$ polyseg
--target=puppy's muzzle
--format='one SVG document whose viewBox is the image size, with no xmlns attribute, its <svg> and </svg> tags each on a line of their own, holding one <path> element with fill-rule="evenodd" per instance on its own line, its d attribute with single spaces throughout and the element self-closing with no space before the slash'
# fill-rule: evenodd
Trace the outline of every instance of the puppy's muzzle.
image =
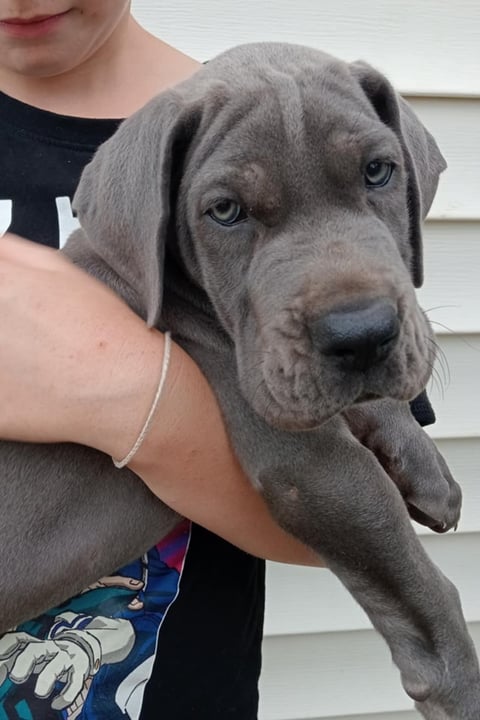
<svg viewBox="0 0 480 720">
<path fill-rule="evenodd" d="M 394 347 L 400 331 L 400 324 L 396 308 L 391 301 L 384 299 L 376 299 L 361 306 L 337 308 L 315 320 L 311 327 L 311 334 L 314 346 L 318 352 L 336 361 L 343 370 L 365 372 L 386 359 Z"/>
</svg>

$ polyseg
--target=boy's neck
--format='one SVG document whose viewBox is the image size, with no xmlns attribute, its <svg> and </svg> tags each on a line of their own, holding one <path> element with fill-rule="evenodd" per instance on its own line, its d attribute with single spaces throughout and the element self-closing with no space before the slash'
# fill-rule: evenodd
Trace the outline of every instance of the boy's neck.
<svg viewBox="0 0 480 720">
<path fill-rule="evenodd" d="M 197 62 L 159 40 L 140 27 L 132 17 L 128 16 L 101 48 L 84 63 L 61 75 L 43 78 L 31 77 L 15 74 L 7 74 L 0 69 L 0 89 L 18 100 L 42 109 L 65 115 L 100 118 L 119 118 L 126 117 L 138 109 L 156 94 L 190 76 L 200 66 Z"/>
</svg>

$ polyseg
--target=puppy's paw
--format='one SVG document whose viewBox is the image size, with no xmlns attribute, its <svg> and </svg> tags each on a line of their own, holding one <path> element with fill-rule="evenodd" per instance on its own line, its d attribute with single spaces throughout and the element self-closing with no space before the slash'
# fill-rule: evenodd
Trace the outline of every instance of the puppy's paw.
<svg viewBox="0 0 480 720">
<path fill-rule="evenodd" d="M 410 515 L 415 521 L 428 527 L 437 532 L 442 533 L 457 527 L 460 517 L 462 497 L 461 489 L 454 479 L 443 457 L 436 447 L 431 439 L 422 429 L 418 428 L 419 436 L 411 438 L 409 446 L 400 448 L 404 456 L 399 460 L 395 459 L 392 463 L 390 475 L 399 488 L 406 503 Z"/>
<path fill-rule="evenodd" d="M 411 413 L 408 403 L 391 400 L 380 400 L 352 407 L 343 413 L 353 434 L 376 455 L 377 459 L 398 488 L 413 519 L 437 532 L 443 533 L 457 526 L 460 517 L 461 503 L 461 490 L 451 474 L 446 462 L 432 440 L 417 422 Z"/>
</svg>

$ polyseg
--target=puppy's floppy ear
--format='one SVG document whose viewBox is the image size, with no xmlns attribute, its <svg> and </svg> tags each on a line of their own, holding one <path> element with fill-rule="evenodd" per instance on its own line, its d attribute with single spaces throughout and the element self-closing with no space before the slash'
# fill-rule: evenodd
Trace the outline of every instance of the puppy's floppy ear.
<svg viewBox="0 0 480 720">
<path fill-rule="evenodd" d="M 136 293 L 140 310 L 151 327 L 157 325 L 160 318 L 163 290 L 163 272 L 165 248 L 173 214 L 170 206 L 172 198 L 172 173 L 181 161 L 179 148 L 184 145 L 184 139 L 195 124 L 194 112 L 187 110 L 182 94 L 172 89 L 155 98 L 139 111 L 123 122 L 112 138 L 102 145 L 84 171 L 73 202 L 80 222 L 93 249 Z"/>
<path fill-rule="evenodd" d="M 410 265 L 410 270 L 415 287 L 421 287 L 423 280 L 423 270 L 421 226 L 432 204 L 437 189 L 440 174 L 446 167 L 446 163 L 434 139 L 418 119 L 407 102 L 400 97 L 382 74 L 362 61 L 350 64 L 350 70 L 359 83 L 381 120 L 395 132 L 399 139 L 403 150 L 408 177 L 408 204 L 410 224 L 410 239 L 412 254 Z"/>
</svg>

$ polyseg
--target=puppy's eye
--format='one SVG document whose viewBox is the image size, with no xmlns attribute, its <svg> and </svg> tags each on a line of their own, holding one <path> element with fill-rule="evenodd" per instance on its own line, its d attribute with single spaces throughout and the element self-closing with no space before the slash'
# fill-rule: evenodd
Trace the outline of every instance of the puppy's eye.
<svg viewBox="0 0 480 720">
<path fill-rule="evenodd" d="M 247 218 L 247 215 L 240 205 L 234 201 L 226 198 L 220 200 L 207 210 L 207 214 L 215 221 L 220 224 L 226 226 L 231 226 L 241 222 Z"/>
<path fill-rule="evenodd" d="M 390 181 L 394 167 L 393 163 L 375 160 L 368 163 L 364 172 L 365 183 L 368 188 L 377 188 L 385 186 Z"/>
</svg>

